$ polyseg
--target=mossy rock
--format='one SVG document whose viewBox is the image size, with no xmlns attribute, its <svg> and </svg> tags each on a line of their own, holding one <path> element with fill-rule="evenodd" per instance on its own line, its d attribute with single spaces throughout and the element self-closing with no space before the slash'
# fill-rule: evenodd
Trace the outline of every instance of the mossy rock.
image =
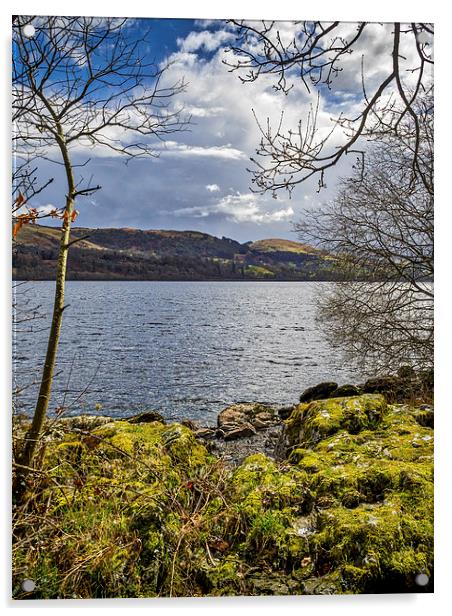
<svg viewBox="0 0 452 616">
<path fill-rule="evenodd" d="M 150 410 L 125 418 L 125 420 L 132 424 L 143 423 L 148 423 L 157 421 L 163 423 L 165 423 L 164 417 L 158 412 L 153 410 Z"/>
<path fill-rule="evenodd" d="M 340 582 L 339 592 L 351 593 L 374 592 L 404 592 L 416 590 L 415 576 L 422 572 L 432 578 L 433 562 L 433 430 L 418 423 L 419 410 L 405 405 L 382 406 L 379 413 L 373 414 L 368 423 L 361 413 L 363 429 L 349 431 L 346 416 L 335 404 L 336 415 L 330 414 L 332 422 L 322 430 L 323 438 L 304 438 L 303 425 L 301 431 L 301 444 L 293 448 L 289 459 L 307 474 L 309 488 L 313 496 L 316 519 L 316 531 L 310 538 L 311 549 L 315 556 L 315 576 L 305 587 L 314 593 L 318 579 L 323 579 L 326 571 L 331 571 Z M 304 412 L 297 421 L 314 422 L 324 407 L 319 405 Z M 361 408 L 367 417 L 368 404 L 361 404 Z"/>
<path fill-rule="evenodd" d="M 38 582 L 35 598 L 142 597 L 260 594 L 320 594 L 416 591 L 416 576 L 421 572 L 433 579 L 433 429 L 419 420 L 425 410 L 402 405 L 387 405 L 382 395 L 364 395 L 316 401 L 297 406 L 286 424 L 291 447 L 289 460 L 275 461 L 262 454 L 251 455 L 235 468 L 208 453 L 186 426 L 156 422 L 132 424 L 126 421 L 113 421 L 86 434 L 57 432 L 46 444 L 43 464 L 46 474 L 35 498 L 46 513 L 34 527 L 24 529 L 35 538 L 35 551 L 20 543 L 14 554 L 15 596 L 21 597 L 20 582 L 24 574 Z"/>
<path fill-rule="evenodd" d="M 384 397 L 380 395 L 365 394 L 365 395 L 342 398 L 334 398 L 315 401 L 298 405 L 286 422 L 286 431 L 288 439 L 289 447 L 293 448 L 297 446 L 314 446 L 323 439 L 343 429 L 351 433 L 357 433 L 361 430 L 376 428 L 381 420 L 387 407 Z"/>
</svg>

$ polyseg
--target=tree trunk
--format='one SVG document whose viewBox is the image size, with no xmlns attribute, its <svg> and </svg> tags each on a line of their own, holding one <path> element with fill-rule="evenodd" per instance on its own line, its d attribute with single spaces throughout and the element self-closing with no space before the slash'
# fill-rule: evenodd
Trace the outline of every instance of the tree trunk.
<svg viewBox="0 0 452 616">
<path fill-rule="evenodd" d="M 72 168 L 61 128 L 58 141 L 63 159 L 67 178 L 68 190 L 61 233 L 58 264 L 57 269 L 54 305 L 45 361 L 38 398 L 31 426 L 26 436 L 23 450 L 18 463 L 23 467 L 31 467 L 36 450 L 37 445 L 46 417 L 51 394 L 55 366 L 64 308 L 65 286 L 72 214 L 74 210 L 75 194 L 75 187 Z"/>
</svg>

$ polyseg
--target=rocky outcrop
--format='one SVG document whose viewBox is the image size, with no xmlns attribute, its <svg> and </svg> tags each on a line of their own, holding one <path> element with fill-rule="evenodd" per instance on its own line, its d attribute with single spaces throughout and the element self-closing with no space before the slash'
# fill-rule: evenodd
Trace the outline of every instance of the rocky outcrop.
<svg viewBox="0 0 452 616">
<path fill-rule="evenodd" d="M 281 421 L 276 408 L 259 403 L 238 403 L 228 407 L 219 413 L 217 421 L 218 427 L 216 435 L 226 441 L 255 435 L 259 430 L 267 430 Z"/>
<path fill-rule="evenodd" d="M 46 570 L 46 584 L 37 586 L 35 598 L 134 596 L 144 597 L 285 594 L 334 594 L 432 591 L 433 572 L 433 409 L 428 405 L 392 404 L 380 393 L 308 401 L 295 406 L 287 420 L 281 421 L 277 409 L 259 404 L 232 405 L 220 413 L 217 429 L 164 424 L 160 421 L 134 422 L 107 418 L 81 431 L 79 421 L 59 422 L 42 452 L 42 473 L 32 480 L 44 482 L 35 493 L 46 513 L 30 531 L 43 537 L 33 551 L 21 543 L 15 553 L 21 577 L 13 582 L 20 596 L 23 569 L 31 579 L 40 580 L 40 572 Z M 227 440 L 227 434 L 248 429 L 248 435 Z M 278 441 L 280 456 L 270 454 Z M 427 585 L 417 585 L 420 573 Z"/>
<path fill-rule="evenodd" d="M 300 402 L 309 402 L 313 400 L 327 398 L 337 389 L 338 385 L 336 382 L 324 382 L 315 386 L 307 388 L 300 396 Z"/>
<path fill-rule="evenodd" d="M 371 378 L 360 385 L 346 384 L 339 386 L 334 382 L 324 382 L 304 390 L 300 397 L 300 402 L 310 402 L 314 400 L 361 395 L 362 394 L 383 394 L 388 402 L 395 403 L 409 402 L 413 404 L 417 400 L 421 401 L 427 398 L 433 398 L 433 371 L 416 371 L 408 366 L 402 366 L 396 375 L 390 375 Z"/>
</svg>

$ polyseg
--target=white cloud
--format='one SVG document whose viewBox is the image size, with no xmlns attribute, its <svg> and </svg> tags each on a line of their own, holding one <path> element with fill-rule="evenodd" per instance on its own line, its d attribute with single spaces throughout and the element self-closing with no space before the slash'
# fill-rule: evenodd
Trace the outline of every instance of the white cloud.
<svg viewBox="0 0 452 616">
<path fill-rule="evenodd" d="M 40 215 L 46 215 L 50 213 L 52 211 L 58 208 L 53 204 L 49 204 L 38 206 L 37 209 Z M 57 206 L 60 207 L 62 206 Z"/>
<path fill-rule="evenodd" d="M 261 210 L 262 206 L 266 206 L 265 200 L 252 193 L 239 193 L 228 195 L 222 198 L 214 205 L 198 206 L 182 208 L 173 212 L 178 216 L 191 216 L 194 218 L 205 218 L 213 215 L 222 216 L 231 222 L 240 223 L 244 223 L 267 224 L 289 220 L 294 214 L 293 208 L 289 206 L 275 210 Z"/>
<path fill-rule="evenodd" d="M 210 31 L 206 30 L 199 32 L 192 31 L 185 39 L 177 39 L 177 42 L 180 47 L 182 52 L 193 52 L 202 49 L 205 51 L 214 51 L 224 44 L 234 39 L 234 35 L 230 32 L 223 30 Z"/>
<path fill-rule="evenodd" d="M 187 106 L 185 108 L 185 112 L 193 117 L 198 118 L 208 117 L 221 114 L 225 111 L 224 107 L 205 107 Z"/>
<path fill-rule="evenodd" d="M 185 157 L 189 156 L 194 157 L 200 157 L 217 158 L 233 160 L 241 160 L 249 158 L 244 152 L 227 144 L 219 146 L 202 146 L 190 145 L 171 141 L 158 148 L 162 151 L 162 156 L 168 156 Z"/>
<path fill-rule="evenodd" d="M 353 156 L 342 159 L 325 177 L 328 188 L 317 193 L 317 177 L 295 189 L 292 202 L 284 192 L 279 192 L 277 202 L 268 195 L 259 195 L 249 192 L 250 176 L 246 167 L 256 168 L 248 159 L 253 156 L 265 165 L 271 161 L 258 158 L 255 153 L 261 137 L 252 108 L 265 131 L 267 118 L 274 131 L 284 110 L 283 134 L 290 128 L 296 131 L 300 118 L 305 128 L 311 104 L 315 107 L 317 101 L 315 89 L 309 94 L 294 70 L 294 86 L 287 96 L 274 91 L 275 75 L 262 74 L 254 83 L 242 85 L 236 73 L 230 73 L 221 60 L 233 60 L 233 53 L 223 54 L 231 33 L 229 26 L 217 22 L 196 24 L 203 32 L 195 31 L 179 41 L 179 47 L 161 66 L 170 65 L 162 76 L 161 87 L 170 87 L 183 78 L 188 84 L 187 91 L 174 98 L 169 110 L 173 111 L 183 104 L 186 112 L 194 118 L 189 131 L 175 135 L 165 143 L 152 139 L 160 158 L 137 162 L 127 167 L 119 164 L 118 156 L 109 148 L 87 142 L 70 148 L 76 162 L 83 162 L 85 157 L 91 156 L 95 181 L 103 186 L 97 207 L 83 209 L 85 226 L 102 226 L 108 218 L 110 225 L 156 228 L 198 228 L 217 235 L 225 235 L 246 241 L 258 235 L 291 237 L 291 220 L 297 220 L 297 208 L 316 207 L 334 194 L 337 177 L 348 175 L 349 166 L 355 161 Z M 346 117 L 357 117 L 361 110 L 361 58 L 364 51 L 367 95 L 373 94 L 375 86 L 391 69 L 391 25 L 370 24 L 365 30 L 361 43 L 356 52 L 342 59 L 341 65 L 343 69 L 333 81 L 332 92 L 322 91 L 319 102 L 316 139 L 327 136 L 340 112 Z M 294 24 L 278 22 L 282 39 L 287 45 L 296 33 Z M 323 153 L 334 151 L 345 140 L 339 127 L 334 133 Z M 106 132 L 106 138 L 116 142 L 131 143 L 120 128 L 113 127 Z M 60 200 L 55 181 L 46 193 L 44 203 Z M 404 70 L 412 65 L 412 50 L 403 48 L 401 63 Z M 348 39 L 356 30 L 356 24 L 343 23 L 340 33 Z M 142 194 L 152 194 L 153 200 L 143 199 Z M 81 167 L 76 173 L 82 175 L 87 172 Z M 412 78 L 408 71 L 406 79 Z"/>
</svg>

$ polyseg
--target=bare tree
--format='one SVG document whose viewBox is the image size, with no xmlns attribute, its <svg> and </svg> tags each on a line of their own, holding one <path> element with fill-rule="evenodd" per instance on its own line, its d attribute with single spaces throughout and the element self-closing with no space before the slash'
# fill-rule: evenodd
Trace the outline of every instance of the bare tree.
<svg viewBox="0 0 452 616">
<path fill-rule="evenodd" d="M 370 151 L 365 167 L 359 158 L 352 177 L 342 181 L 336 198 L 327 206 L 305 213 L 304 221 L 295 225 L 302 240 L 313 241 L 334 256 L 337 268 L 342 270 L 345 281 L 336 283 L 320 296 L 320 318 L 332 339 L 343 346 L 371 370 L 394 371 L 404 364 L 423 369 L 433 366 L 433 120 L 431 96 L 426 96 L 416 108 L 420 139 L 418 165 L 421 173 L 413 179 L 406 169 L 412 159 L 418 136 L 413 122 L 407 117 L 400 126 L 399 137 L 383 134 Z"/>
<path fill-rule="evenodd" d="M 285 129 L 283 116 L 276 127 L 257 119 L 261 134 L 261 139 L 257 152 L 259 159 L 253 159 L 252 181 L 256 192 L 287 190 L 291 192 L 295 186 L 314 176 L 318 177 L 319 189 L 324 186 L 324 174 L 347 154 L 359 152 L 362 157 L 365 151 L 359 138 L 372 138 L 383 131 L 397 134 L 405 118 L 410 117 L 415 133 L 412 156 L 408 164 L 414 175 L 420 175 L 418 159 L 421 135 L 415 105 L 431 82 L 433 58 L 433 25 L 425 23 L 379 25 L 387 30 L 381 37 L 378 56 L 372 55 L 366 47 L 366 39 L 369 29 L 376 24 L 364 22 L 352 24 L 305 21 L 291 23 L 293 34 L 281 33 L 278 22 L 260 22 L 230 21 L 236 32 L 236 42 L 229 50 L 232 59 L 225 61 L 232 71 L 237 71 L 243 83 L 254 82 L 263 75 L 275 76 L 274 88 L 288 95 L 296 80 L 301 80 L 309 93 L 313 90 L 327 98 L 334 88 L 348 58 L 354 53 L 361 55 L 361 74 L 362 90 L 358 112 L 351 117 L 340 114 L 335 117 L 327 136 L 318 127 L 319 97 L 305 118 L 301 118 L 297 126 Z M 386 60 L 389 65 L 386 75 L 379 80 L 366 79 L 366 69 Z M 339 132 L 340 144 L 336 145 L 336 137 Z"/>
<path fill-rule="evenodd" d="M 31 427 L 27 435 L 20 463 L 25 468 L 31 465 L 48 408 L 65 303 L 64 297 L 68 250 L 77 241 L 70 239 L 71 225 L 78 213 L 75 207 L 77 200 L 101 188 L 76 177 L 78 167 L 88 165 L 89 159 L 75 165 L 76 152 L 86 152 L 90 148 L 106 148 L 111 154 L 130 159 L 157 156 L 153 142 L 186 127 L 189 119 L 183 116 L 183 110 L 173 106 L 173 98 L 185 89 L 183 81 L 164 86 L 162 79 L 166 68 L 149 59 L 149 32 L 137 34 L 129 20 L 79 17 L 34 17 L 18 16 L 13 23 L 13 113 L 15 117 L 14 148 L 19 155 L 32 151 L 34 155 L 63 165 L 67 192 L 61 210 L 61 235 L 56 280 L 54 307 L 40 389 Z"/>
</svg>

